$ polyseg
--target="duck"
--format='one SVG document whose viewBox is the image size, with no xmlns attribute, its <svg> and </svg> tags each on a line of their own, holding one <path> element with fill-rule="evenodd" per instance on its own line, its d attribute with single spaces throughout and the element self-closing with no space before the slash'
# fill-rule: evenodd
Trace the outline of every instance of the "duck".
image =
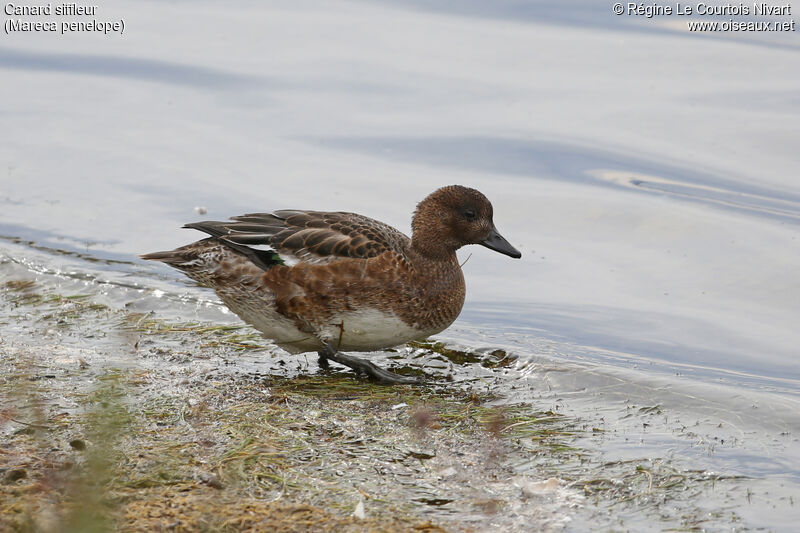
<svg viewBox="0 0 800 533">
<path fill-rule="evenodd" d="M 227 221 L 190 222 L 182 227 L 202 231 L 209 237 L 172 250 L 143 254 L 142 259 L 161 262 L 181 271 L 201 285 L 211 288 L 231 311 L 289 353 L 317 352 L 321 368 L 328 369 L 331 360 L 384 384 L 408 384 L 418 382 L 417 378 L 400 375 L 346 352 L 369 352 L 389 348 L 434 335 L 449 327 L 461 312 L 465 298 L 465 279 L 455 251 L 466 245 L 478 244 L 515 259 L 522 255 L 499 233 L 493 221 L 493 205 L 480 191 L 457 184 L 439 188 L 418 203 L 412 217 L 411 237 L 386 224 L 360 214 L 290 209 L 236 216 Z"/>
</svg>

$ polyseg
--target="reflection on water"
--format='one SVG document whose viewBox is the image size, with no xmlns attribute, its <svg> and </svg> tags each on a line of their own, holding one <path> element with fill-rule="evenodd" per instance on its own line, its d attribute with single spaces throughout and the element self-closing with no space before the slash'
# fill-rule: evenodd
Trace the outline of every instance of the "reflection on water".
<svg viewBox="0 0 800 533">
<path fill-rule="evenodd" d="M 710 203 L 728 208 L 748 211 L 758 215 L 769 216 L 792 222 L 800 222 L 800 200 L 791 195 L 787 196 L 776 191 L 770 194 L 749 192 L 738 190 L 732 190 L 698 183 L 684 182 L 663 177 L 606 171 L 599 171 L 597 177 L 625 186 L 638 187 L 646 190 L 669 195 L 680 196 L 690 201 L 696 201 Z"/>
<path fill-rule="evenodd" d="M 763 355 L 768 364 L 754 365 L 751 352 L 727 352 L 724 359 L 719 358 L 720 348 L 707 340 L 728 333 L 717 329 L 713 323 L 700 323 L 683 317 L 644 311 L 637 312 L 608 306 L 567 306 L 478 303 L 465 312 L 462 318 L 473 325 L 482 325 L 512 334 L 535 335 L 582 347 L 584 354 L 567 356 L 582 360 L 592 360 L 619 367 L 646 366 L 652 372 L 689 375 L 698 380 L 724 380 L 733 385 L 756 389 L 767 389 L 796 396 L 800 401 L 800 369 L 794 361 Z M 698 330 L 695 344 L 685 344 L 686 331 Z"/>
<path fill-rule="evenodd" d="M 765 188 L 753 183 L 738 182 L 699 172 L 692 168 L 682 168 L 590 147 L 542 140 L 475 137 L 431 137 L 409 138 L 383 136 L 370 138 L 328 138 L 314 142 L 320 146 L 352 150 L 396 160 L 409 161 L 426 165 L 473 171 L 524 176 L 530 179 L 550 178 L 561 182 L 636 187 L 648 192 L 678 196 L 690 201 L 704 202 L 796 223 L 800 222 L 800 195 L 784 191 Z"/>
<path fill-rule="evenodd" d="M 18 70 L 52 72 L 62 72 L 68 74 L 80 74 L 144 80 L 216 90 L 237 86 L 241 87 L 255 82 L 256 78 L 206 67 L 183 64 L 156 59 L 149 59 L 93 54 L 44 53 L 0 47 L 0 68 L 10 70 Z"/>
</svg>

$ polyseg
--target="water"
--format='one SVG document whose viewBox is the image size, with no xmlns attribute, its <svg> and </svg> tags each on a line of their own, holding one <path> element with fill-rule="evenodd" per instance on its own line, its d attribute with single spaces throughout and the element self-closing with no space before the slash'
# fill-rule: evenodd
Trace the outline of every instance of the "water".
<svg viewBox="0 0 800 533">
<path fill-rule="evenodd" d="M 469 295 L 462 316 L 441 338 L 465 346 L 505 346 L 529 363 L 526 378 L 571 412 L 601 418 L 611 431 L 593 447 L 610 460 L 638 456 L 668 456 L 685 467 L 756 478 L 756 496 L 740 509 L 745 524 L 788 531 L 800 511 L 785 498 L 800 499 L 800 376 L 798 319 L 800 315 L 800 182 L 797 178 L 800 106 L 800 45 L 795 34 L 689 34 L 679 17 L 648 19 L 611 15 L 611 8 L 597 3 L 445 2 L 430 9 L 423 3 L 304 3 L 287 6 L 211 2 L 122 2 L 100 7 L 104 17 L 126 19 L 125 36 L 14 34 L 0 42 L 0 236 L 5 278 L 32 272 L 56 288 L 76 281 L 105 290 L 109 303 L 231 321 L 212 304 L 213 298 L 165 267 L 139 262 L 138 253 L 174 248 L 199 236 L 179 227 L 185 222 L 281 208 L 352 210 L 383 220 L 407 232 L 414 204 L 440 185 L 459 183 L 478 188 L 494 202 L 497 228 L 524 254 L 519 262 L 475 246 L 462 250 Z M 642 429 L 641 417 L 626 417 L 632 406 L 659 406 L 667 414 Z"/>
</svg>

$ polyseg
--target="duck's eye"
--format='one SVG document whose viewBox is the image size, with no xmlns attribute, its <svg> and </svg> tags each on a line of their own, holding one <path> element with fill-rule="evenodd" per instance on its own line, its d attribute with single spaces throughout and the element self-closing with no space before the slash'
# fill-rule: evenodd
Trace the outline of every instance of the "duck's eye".
<svg viewBox="0 0 800 533">
<path fill-rule="evenodd" d="M 466 209 L 463 214 L 466 219 L 472 221 L 476 219 L 476 214 L 474 210 L 472 209 Z"/>
</svg>

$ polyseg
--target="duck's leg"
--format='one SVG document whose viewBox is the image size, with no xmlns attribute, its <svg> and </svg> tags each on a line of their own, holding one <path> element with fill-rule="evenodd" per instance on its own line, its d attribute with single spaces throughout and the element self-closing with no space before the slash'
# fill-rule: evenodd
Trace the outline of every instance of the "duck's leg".
<svg viewBox="0 0 800 533">
<path fill-rule="evenodd" d="M 318 352 L 318 363 L 320 368 L 327 371 L 330 367 L 325 351 L 324 350 Z"/>
<path fill-rule="evenodd" d="M 381 368 L 373 363 L 369 361 L 351 356 L 338 351 L 330 344 L 325 343 L 323 350 L 319 351 L 320 362 L 324 360 L 326 366 L 329 359 L 352 369 L 357 373 L 362 373 L 382 383 L 393 384 L 412 384 L 420 382 L 417 378 L 412 377 L 402 376 Z"/>
</svg>

